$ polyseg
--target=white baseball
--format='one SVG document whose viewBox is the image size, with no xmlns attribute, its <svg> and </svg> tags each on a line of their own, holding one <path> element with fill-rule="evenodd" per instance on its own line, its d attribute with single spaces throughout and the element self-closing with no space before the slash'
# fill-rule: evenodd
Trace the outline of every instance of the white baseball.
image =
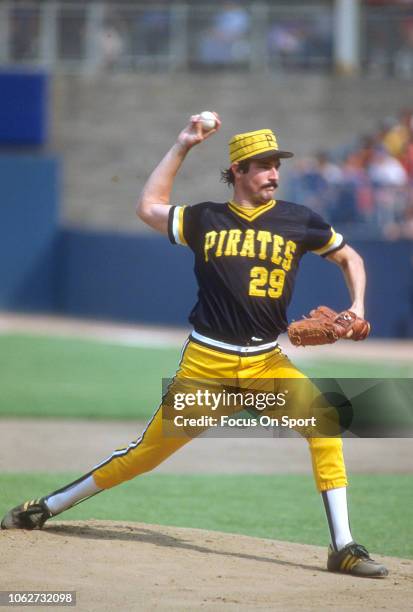
<svg viewBox="0 0 413 612">
<path fill-rule="evenodd" d="M 212 112 L 208 111 L 204 111 L 200 113 L 200 117 L 202 125 L 202 127 L 204 131 L 208 131 L 214 129 L 216 126 L 216 118 L 215 116 Z"/>
</svg>

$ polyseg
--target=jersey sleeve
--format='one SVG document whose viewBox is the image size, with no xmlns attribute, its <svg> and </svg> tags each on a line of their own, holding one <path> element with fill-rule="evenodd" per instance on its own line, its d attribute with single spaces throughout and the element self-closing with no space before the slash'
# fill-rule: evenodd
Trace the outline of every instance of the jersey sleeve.
<svg viewBox="0 0 413 612">
<path fill-rule="evenodd" d="M 178 244 L 187 246 L 188 242 L 185 236 L 184 229 L 184 223 L 186 227 L 186 224 L 188 215 L 184 212 L 187 206 L 182 205 L 180 206 L 172 206 L 169 212 L 168 225 L 168 237 L 172 244 Z"/>
<path fill-rule="evenodd" d="M 199 217 L 198 206 L 178 205 L 180 206 L 172 206 L 169 212 L 168 225 L 168 237 L 172 244 L 176 244 L 188 246 L 193 249 L 196 242 L 196 238 L 198 233 Z"/>
<path fill-rule="evenodd" d="M 306 230 L 305 239 L 305 247 L 307 250 L 324 257 L 329 254 L 342 248 L 345 244 L 343 236 L 335 231 L 322 217 L 315 212 L 311 211 Z"/>
</svg>

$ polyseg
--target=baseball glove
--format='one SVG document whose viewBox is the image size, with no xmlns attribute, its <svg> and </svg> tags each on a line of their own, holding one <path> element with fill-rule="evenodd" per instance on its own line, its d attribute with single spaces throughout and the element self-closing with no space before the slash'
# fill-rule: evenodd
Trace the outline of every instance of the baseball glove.
<svg viewBox="0 0 413 612">
<path fill-rule="evenodd" d="M 359 317 L 349 309 L 338 313 L 326 306 L 321 306 L 311 311 L 309 315 L 298 321 L 291 323 L 288 328 L 288 335 L 292 344 L 296 346 L 302 346 L 330 344 L 342 338 L 347 339 L 351 339 L 355 341 L 364 340 L 370 334 L 370 324 L 365 320 Z"/>
</svg>

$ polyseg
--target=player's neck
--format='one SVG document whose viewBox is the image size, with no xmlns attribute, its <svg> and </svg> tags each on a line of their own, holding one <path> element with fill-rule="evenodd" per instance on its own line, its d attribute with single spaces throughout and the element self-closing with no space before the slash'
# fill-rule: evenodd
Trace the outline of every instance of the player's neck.
<svg viewBox="0 0 413 612">
<path fill-rule="evenodd" d="M 268 204 L 273 201 L 272 199 L 264 201 L 262 200 L 256 201 L 246 197 L 243 197 L 240 193 L 238 195 L 234 192 L 231 202 L 238 206 L 242 208 L 250 209 L 254 209 Z"/>
</svg>

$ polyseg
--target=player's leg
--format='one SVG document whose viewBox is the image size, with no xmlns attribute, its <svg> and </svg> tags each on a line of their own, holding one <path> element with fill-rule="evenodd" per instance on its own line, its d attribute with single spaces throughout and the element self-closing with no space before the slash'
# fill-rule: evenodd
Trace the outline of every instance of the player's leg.
<svg viewBox="0 0 413 612">
<path fill-rule="evenodd" d="M 385 567 L 373 561 L 369 556 L 365 548 L 355 543 L 352 536 L 349 521 L 347 499 L 347 479 L 343 451 L 343 445 L 340 437 L 314 437 L 310 435 L 306 437 L 311 455 L 313 471 L 316 486 L 322 497 L 331 537 L 331 545 L 329 550 L 328 567 L 330 571 L 348 572 L 356 575 L 376 577 L 386 576 L 388 572 Z M 267 354 L 260 360 L 248 358 L 243 359 L 242 377 L 250 380 L 269 379 L 277 386 L 280 380 L 279 391 L 283 390 L 288 379 L 289 394 L 285 411 L 288 415 L 291 409 L 297 416 L 307 416 L 309 405 L 320 394 L 305 375 L 294 366 L 286 356 L 276 350 Z"/>
<path fill-rule="evenodd" d="M 19 528 L 28 529 L 41 528 L 47 519 L 57 515 L 104 490 L 115 486 L 153 469 L 192 438 L 182 436 L 178 438 L 164 438 L 162 431 L 162 409 L 160 408 L 148 424 L 143 433 L 138 439 L 133 441 L 125 448 L 115 450 L 110 457 L 80 478 L 41 498 L 29 501 L 14 508 L 3 518 L 1 525 L 2 529 Z"/>
<path fill-rule="evenodd" d="M 237 357 L 218 353 L 191 342 L 185 345 L 182 358 L 176 375 L 161 406 L 149 422 L 141 436 L 126 447 L 114 451 L 111 456 L 75 481 L 43 497 L 26 502 L 8 512 L 1 522 L 2 529 L 15 528 L 22 528 L 26 529 L 41 528 L 46 520 L 103 491 L 153 469 L 187 443 L 207 428 L 193 429 L 187 434 L 185 430 L 167 435 L 164 434 L 163 409 L 175 393 L 191 390 L 198 380 L 209 379 L 213 376 L 220 378 L 229 378 L 235 375 L 235 368 L 238 362 Z"/>
</svg>

